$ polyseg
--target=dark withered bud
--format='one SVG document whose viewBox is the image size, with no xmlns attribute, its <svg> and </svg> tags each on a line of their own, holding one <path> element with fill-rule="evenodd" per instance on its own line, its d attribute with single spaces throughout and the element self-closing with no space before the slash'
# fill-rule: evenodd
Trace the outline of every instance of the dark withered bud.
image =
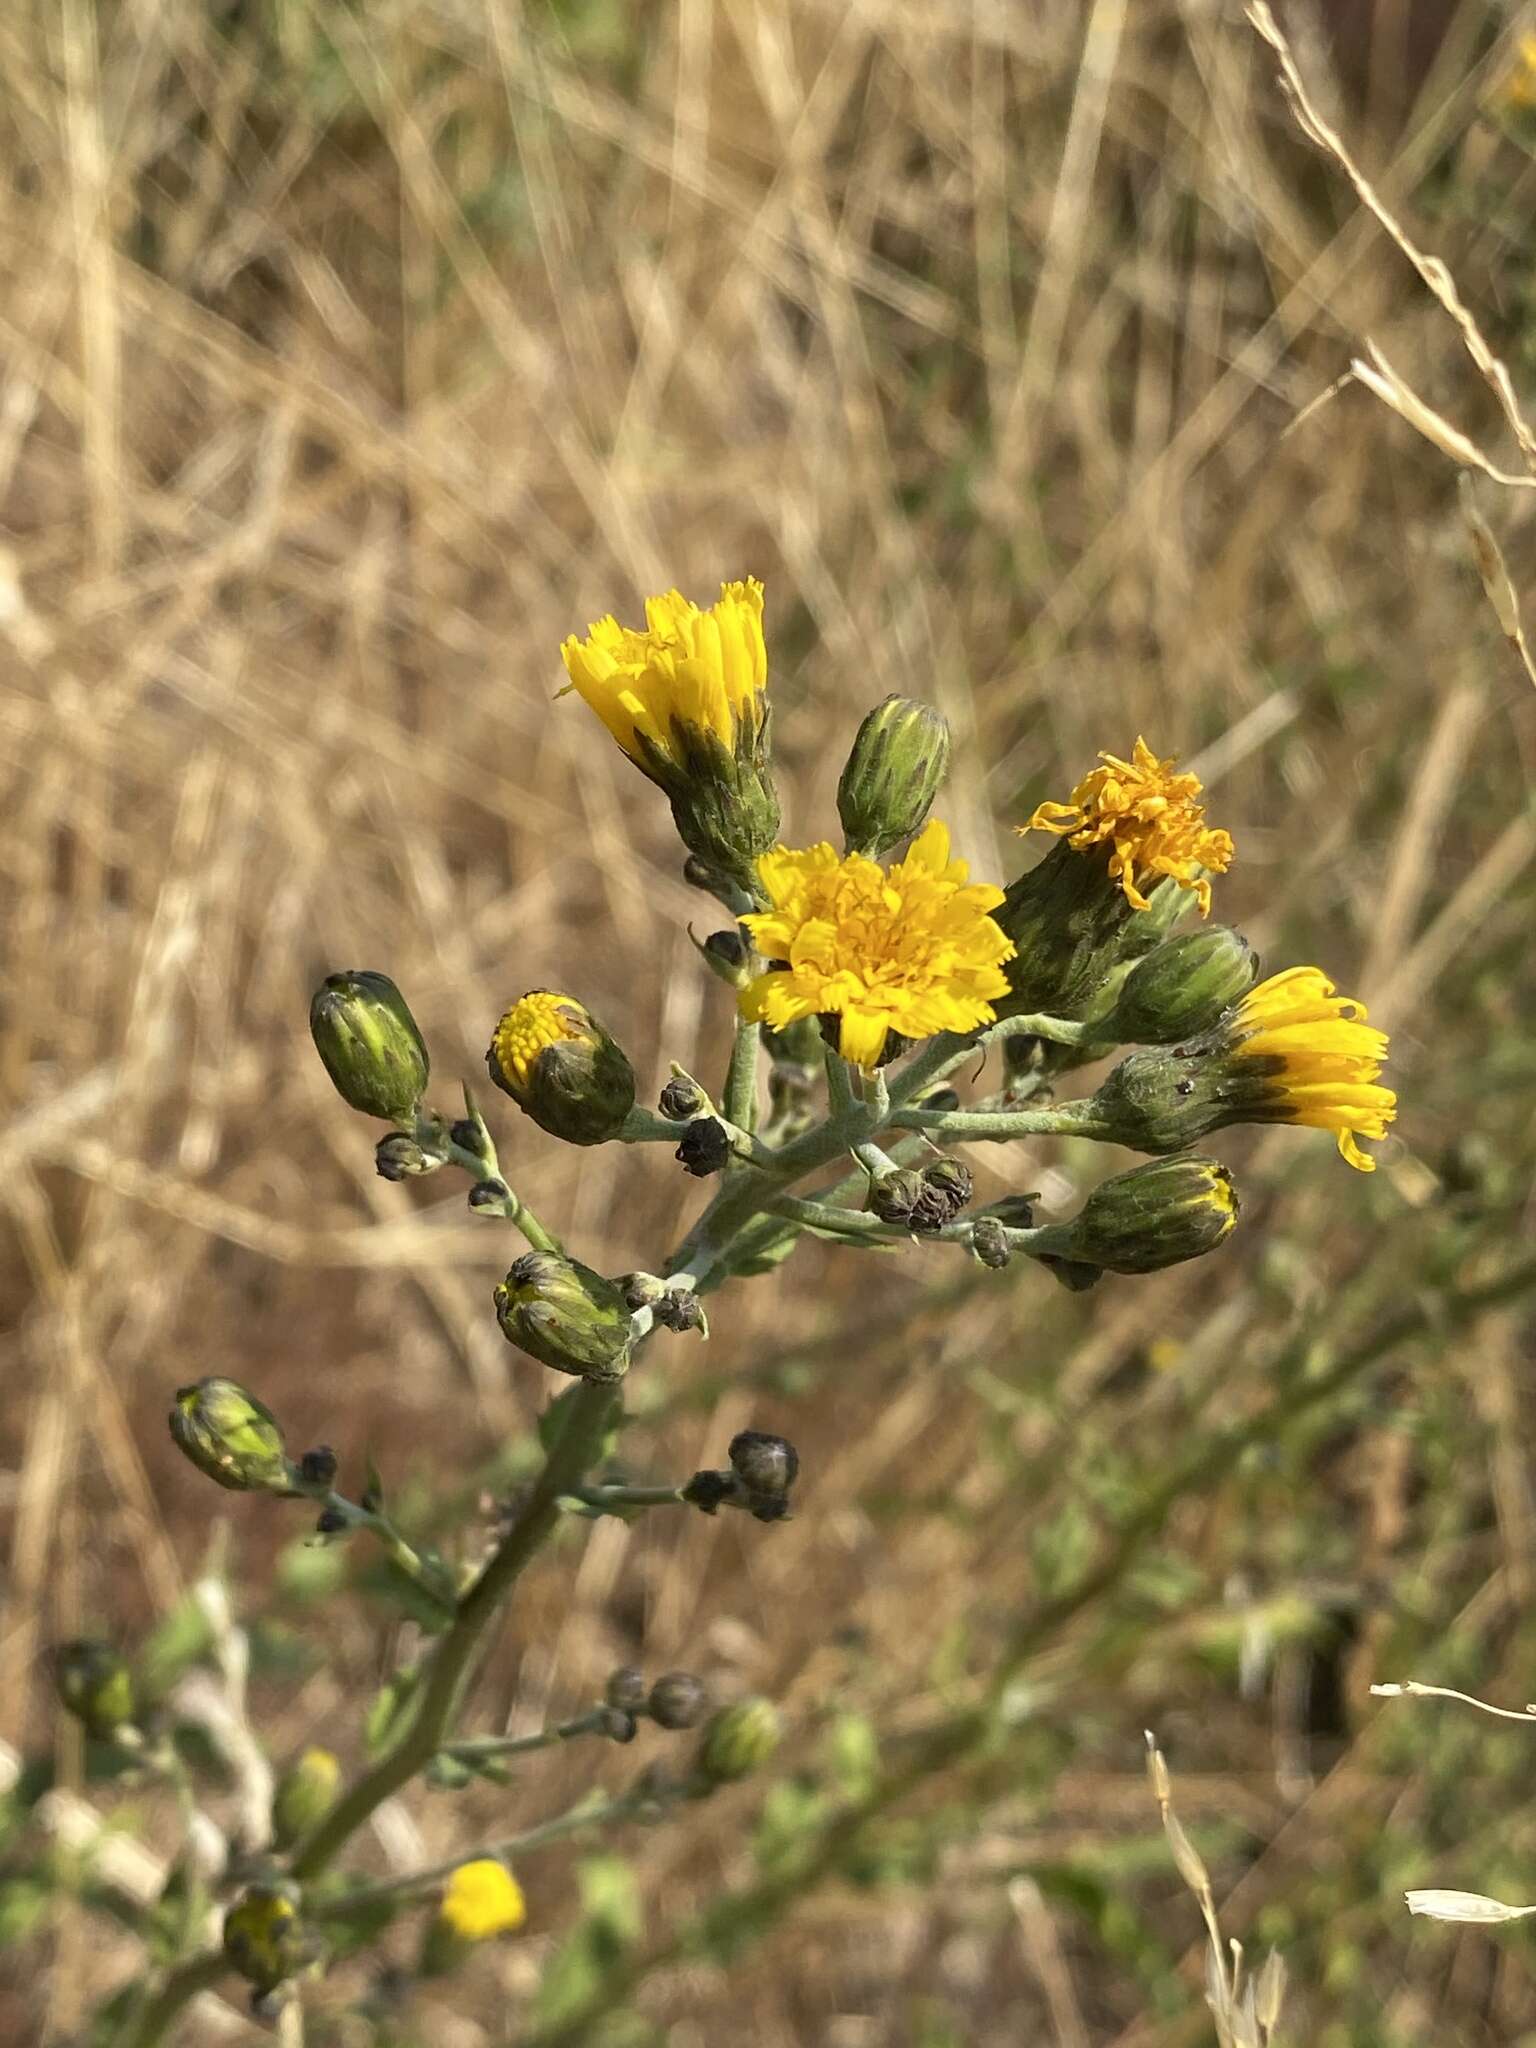
<svg viewBox="0 0 1536 2048">
<path fill-rule="evenodd" d="M 647 1696 L 647 1686 L 642 1672 L 636 1667 L 618 1667 L 610 1674 L 605 1687 L 605 1703 L 610 1707 L 632 1714 L 644 1707 Z"/>
<path fill-rule="evenodd" d="M 696 1726 L 703 1717 L 708 1703 L 706 1688 L 696 1676 L 688 1672 L 676 1671 L 660 1676 L 651 1688 L 646 1709 L 656 1724 L 675 1733 Z"/>
<path fill-rule="evenodd" d="M 731 1140 L 723 1124 L 714 1117 L 700 1117 L 689 1123 L 674 1156 L 693 1177 L 708 1177 L 723 1170 L 731 1156 Z"/>
<path fill-rule="evenodd" d="M 467 1196 L 468 1205 L 472 1210 L 498 1212 L 504 1207 L 510 1192 L 505 1182 L 493 1176 L 473 1184 Z"/>
<path fill-rule="evenodd" d="M 450 1124 L 448 1136 L 454 1146 L 477 1157 L 481 1156 L 485 1136 L 483 1128 L 474 1118 L 463 1118 Z"/>
<path fill-rule="evenodd" d="M 339 1462 L 335 1451 L 328 1445 L 319 1445 L 303 1453 L 300 1462 L 300 1475 L 303 1480 L 312 1485 L 330 1486 L 336 1477 Z"/>
<path fill-rule="evenodd" d="M 96 1740 L 109 1740 L 132 1723 L 135 1710 L 135 1692 L 130 1668 L 120 1654 L 105 1641 L 82 1639 L 62 1644 L 53 1653 L 51 1662 L 55 1688 L 60 1702 Z"/>
<path fill-rule="evenodd" d="M 799 1468 L 799 1456 L 793 1445 L 780 1436 L 755 1430 L 743 1430 L 733 1438 L 728 1449 L 729 1463 L 745 1488 L 755 1495 L 778 1496 L 786 1494 L 795 1482 Z"/>
<path fill-rule="evenodd" d="M 517 1260 L 494 1292 L 498 1321 L 508 1340 L 552 1369 L 595 1380 L 616 1380 L 627 1370 L 632 1339 L 631 1313 L 618 1287 L 586 1266 L 552 1253 L 529 1252 Z"/>
<path fill-rule="evenodd" d="M 982 1265 L 994 1270 L 1001 1270 L 1009 1264 L 1012 1255 L 1004 1224 L 995 1214 L 985 1214 L 976 1218 L 971 1227 L 970 1251 Z"/>
<path fill-rule="evenodd" d="M 636 1085 L 633 1069 L 619 1044 L 577 999 L 555 991 L 535 990 L 522 997 L 500 1020 L 486 1057 L 491 1080 L 549 1134 L 584 1147 L 617 1137 L 635 1103 Z"/>
<path fill-rule="evenodd" d="M 944 1157 L 931 1162 L 921 1170 L 925 1190 L 944 1208 L 943 1221 L 952 1220 L 970 1201 L 973 1190 L 973 1178 L 969 1169 L 961 1162 L 952 1158 Z"/>
<path fill-rule="evenodd" d="M 666 1282 L 658 1276 L 645 1272 L 635 1272 L 621 1277 L 617 1283 L 627 1306 L 633 1311 L 646 1307 L 654 1308 L 668 1291 Z"/>
<path fill-rule="evenodd" d="M 713 932 L 704 940 L 700 949 L 713 972 L 730 986 L 738 988 L 745 986 L 751 975 L 752 948 L 740 929 L 734 927 Z"/>
<path fill-rule="evenodd" d="M 709 1099 L 703 1088 L 687 1074 L 675 1074 L 662 1089 L 658 1102 L 659 1111 L 665 1117 L 676 1122 L 687 1122 L 699 1116 L 709 1108 Z"/>
<path fill-rule="evenodd" d="M 1173 1044 L 1208 1030 L 1250 989 L 1258 971 L 1258 958 L 1241 934 L 1222 926 L 1171 938 L 1137 962 L 1124 983 L 1103 1032 L 1106 1037 L 1129 1043 Z"/>
<path fill-rule="evenodd" d="M 400 1182 L 406 1178 L 436 1172 L 442 1161 L 426 1152 L 415 1139 L 404 1133 L 396 1132 L 381 1140 L 375 1148 L 376 1170 L 379 1176 L 391 1182 Z"/>
<path fill-rule="evenodd" d="M 637 1730 L 637 1723 L 634 1713 L 610 1705 L 602 1709 L 602 1723 L 600 1731 L 604 1737 L 619 1744 L 626 1744 L 634 1740 Z"/>
<path fill-rule="evenodd" d="M 1051 1254 L 1040 1254 L 1037 1262 L 1047 1270 L 1056 1281 L 1068 1291 L 1076 1293 L 1085 1292 L 1096 1286 L 1103 1276 L 1103 1269 Z"/>
<path fill-rule="evenodd" d="M 951 1087 L 943 1086 L 931 1091 L 919 1098 L 917 1106 L 934 1113 L 948 1113 L 959 1109 L 961 1100 L 959 1093 Z"/>
<path fill-rule="evenodd" d="M 1039 1197 L 1036 1193 L 1004 1196 L 988 1204 L 982 1214 L 995 1218 L 1010 1229 L 1027 1229 L 1033 1227 L 1035 1219 L 1034 1206 Z"/>
<path fill-rule="evenodd" d="M 664 1291 L 653 1307 L 653 1317 L 656 1325 L 678 1333 L 684 1333 L 703 1327 L 705 1317 L 702 1303 L 693 1291 L 686 1289 L 669 1289 Z"/>
<path fill-rule="evenodd" d="M 715 1514 L 720 1506 L 735 1499 L 738 1491 L 738 1483 L 734 1474 L 710 1470 L 699 1470 L 680 1490 L 680 1497 L 687 1503 L 697 1507 L 707 1514 Z"/>
<path fill-rule="evenodd" d="M 869 1209 L 884 1223 L 910 1228 L 914 1213 L 922 1202 L 927 1191 L 921 1174 L 912 1169 L 901 1168 L 879 1175 L 871 1182 L 869 1193 Z"/>
<path fill-rule="evenodd" d="M 360 1112 L 401 1123 L 412 1120 L 429 1079 L 429 1057 L 420 1033 L 400 991 L 387 976 L 371 971 L 350 971 L 329 975 L 311 1000 L 310 1027 L 316 1048 L 331 1080 L 344 1101 Z"/>
<path fill-rule="evenodd" d="M 921 828 L 947 772 L 951 747 L 949 725 L 938 712 L 914 700 L 893 694 L 869 712 L 860 726 L 839 783 L 838 808 L 849 852 L 877 857 Z"/>
<path fill-rule="evenodd" d="M 318 1535 L 326 1536 L 340 1533 L 348 1527 L 346 1513 L 334 1508 L 325 1508 L 317 1518 L 314 1529 Z"/>
</svg>

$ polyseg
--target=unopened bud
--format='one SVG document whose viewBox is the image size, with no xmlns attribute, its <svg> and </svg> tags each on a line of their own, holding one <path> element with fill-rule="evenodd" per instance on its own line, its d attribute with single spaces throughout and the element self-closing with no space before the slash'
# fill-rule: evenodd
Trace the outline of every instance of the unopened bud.
<svg viewBox="0 0 1536 2048">
<path fill-rule="evenodd" d="M 709 1108 L 709 1099 L 705 1091 L 692 1077 L 682 1073 L 674 1075 L 662 1089 L 658 1102 L 659 1111 L 665 1117 L 676 1122 L 687 1122 L 699 1116 Z"/>
<path fill-rule="evenodd" d="M 621 1047 L 583 1005 L 568 995 L 540 989 L 522 997 L 500 1020 L 486 1059 L 492 1080 L 548 1133 L 576 1145 L 593 1145 L 617 1136 L 635 1103 L 635 1075 Z"/>
<path fill-rule="evenodd" d="M 1104 1181 L 1092 1191 L 1076 1219 L 1049 1232 L 1049 1250 L 1072 1262 L 1123 1273 L 1152 1272 L 1195 1258 L 1220 1246 L 1235 1226 L 1239 1206 L 1231 1176 L 1223 1165 L 1205 1158 L 1186 1156 L 1150 1161 Z"/>
<path fill-rule="evenodd" d="M 442 1162 L 424 1150 L 418 1142 L 407 1134 L 396 1132 L 381 1140 L 375 1148 L 376 1172 L 391 1183 L 436 1171 Z"/>
<path fill-rule="evenodd" d="M 920 829 L 947 773 L 951 744 L 948 724 L 938 712 L 913 700 L 893 694 L 869 712 L 860 726 L 839 783 L 838 808 L 849 851 L 877 856 Z"/>
<path fill-rule="evenodd" d="M 1012 1252 L 1008 1241 L 1006 1227 L 998 1216 L 988 1214 L 977 1217 L 971 1227 L 970 1250 L 980 1264 L 994 1270 L 1001 1270 L 1010 1263 Z"/>
<path fill-rule="evenodd" d="M 732 1439 L 728 1449 L 729 1464 L 750 1493 L 765 1496 L 783 1496 L 793 1486 L 799 1471 L 799 1456 L 793 1445 L 781 1436 L 754 1430 L 743 1430 Z"/>
<path fill-rule="evenodd" d="M 490 1177 L 474 1184 L 469 1191 L 467 1199 L 468 1205 L 472 1210 L 479 1211 L 499 1212 L 504 1208 L 510 1192 L 505 1182 L 496 1177 Z"/>
<path fill-rule="evenodd" d="M 127 1663 L 110 1644 L 97 1640 L 77 1640 L 58 1646 L 52 1657 L 53 1676 L 59 1700 L 66 1710 L 81 1722 L 89 1735 L 104 1741 L 132 1723 L 135 1707 L 133 1680 Z"/>
<path fill-rule="evenodd" d="M 168 1423 L 177 1445 L 201 1471 L 229 1490 L 286 1491 L 292 1479 L 280 1428 L 266 1407 L 232 1380 L 210 1377 L 177 1390 Z"/>
<path fill-rule="evenodd" d="M 730 986 L 737 988 L 745 986 L 751 975 L 752 955 L 751 947 L 737 927 L 713 932 L 704 940 L 700 949 L 713 972 Z"/>
<path fill-rule="evenodd" d="M 223 1930 L 223 1953 L 232 1967 L 261 1994 L 269 1993 L 307 1966 L 317 1952 L 300 1919 L 298 1889 L 285 1883 L 249 1886 L 226 1914 Z"/>
<path fill-rule="evenodd" d="M 604 1697 L 607 1705 L 632 1714 L 644 1706 L 647 1695 L 646 1683 L 642 1672 L 637 1667 L 618 1667 L 610 1674 L 606 1683 Z"/>
<path fill-rule="evenodd" d="M 277 1781 L 272 1802 L 272 1834 L 274 1847 L 281 1851 L 289 1849 L 316 1826 L 334 1803 L 341 1784 L 341 1768 L 335 1754 L 321 1747 L 311 1747 L 302 1752 Z"/>
<path fill-rule="evenodd" d="M 619 1288 L 592 1269 L 556 1254 L 530 1251 L 515 1262 L 494 1295 L 499 1324 L 508 1340 L 552 1369 L 594 1380 L 617 1380 L 626 1372 L 632 1338 L 631 1313 Z"/>
<path fill-rule="evenodd" d="M 400 991 L 386 975 L 368 971 L 353 971 L 329 975 L 311 1000 L 310 1021 L 311 1035 L 329 1076 L 344 1101 L 360 1112 L 399 1123 L 412 1119 L 429 1080 L 429 1057 L 420 1033 Z"/>
<path fill-rule="evenodd" d="M 649 1715 L 660 1727 L 674 1732 L 686 1730 L 697 1725 L 703 1717 L 708 1705 L 706 1687 L 693 1673 L 674 1671 L 660 1676 L 651 1688 L 647 1703 Z"/>
<path fill-rule="evenodd" d="M 718 1119 L 706 1116 L 697 1118 L 688 1124 L 674 1156 L 693 1177 L 708 1177 L 723 1170 L 732 1154 L 731 1140 L 724 1126 Z"/>
<path fill-rule="evenodd" d="M 699 1774 L 711 1787 L 736 1782 L 767 1763 L 777 1750 L 782 1735 L 778 1712 L 768 1699 L 755 1695 L 716 1712 L 705 1729 L 696 1761 Z"/>
<path fill-rule="evenodd" d="M 668 1292 L 666 1280 L 644 1271 L 625 1275 L 617 1282 L 626 1304 L 632 1312 L 645 1307 L 654 1307 Z"/>
<path fill-rule="evenodd" d="M 953 1219 L 970 1201 L 973 1190 L 973 1178 L 969 1169 L 959 1161 L 946 1156 L 932 1162 L 922 1169 L 922 1178 L 928 1199 L 921 1207 L 940 1213 L 940 1225 Z"/>
<path fill-rule="evenodd" d="M 601 1710 L 601 1734 L 606 1738 L 622 1745 L 632 1742 L 638 1731 L 638 1724 L 634 1713 L 608 1705 Z"/>
<path fill-rule="evenodd" d="M 702 1302 L 691 1289 L 669 1289 L 664 1291 L 653 1307 L 653 1318 L 657 1325 L 677 1333 L 685 1333 L 703 1327 L 705 1318 Z"/>
<path fill-rule="evenodd" d="M 310 1485 L 330 1487 L 336 1476 L 339 1462 L 335 1451 L 328 1445 L 319 1445 L 303 1453 L 299 1462 L 301 1478 Z"/>
<path fill-rule="evenodd" d="M 705 1514 L 714 1515 L 722 1505 L 737 1498 L 739 1483 L 734 1473 L 711 1470 L 699 1470 L 679 1489 L 682 1501 L 699 1508 Z"/>
<path fill-rule="evenodd" d="M 921 1174 L 911 1169 L 901 1168 L 879 1175 L 871 1182 L 869 1193 L 869 1208 L 882 1222 L 910 1228 L 913 1214 L 923 1200 L 926 1190 Z"/>
<path fill-rule="evenodd" d="M 1169 939 L 1136 963 L 1123 986 L 1105 1029 L 1105 1035 L 1129 1043 L 1172 1044 L 1208 1030 L 1250 989 L 1258 970 L 1258 958 L 1240 933 L 1218 926 Z"/>
</svg>

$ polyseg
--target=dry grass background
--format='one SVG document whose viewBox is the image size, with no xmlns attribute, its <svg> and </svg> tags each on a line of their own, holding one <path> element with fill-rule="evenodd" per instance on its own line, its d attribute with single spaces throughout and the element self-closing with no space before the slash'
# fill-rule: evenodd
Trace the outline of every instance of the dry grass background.
<svg viewBox="0 0 1536 2048">
<path fill-rule="evenodd" d="M 1012 872 L 1011 821 L 1137 731 L 1200 765 L 1241 852 L 1220 904 L 1274 962 L 1314 958 L 1374 1000 L 1395 1036 L 1402 1133 L 1373 1185 L 1351 1178 L 1316 1135 L 1229 1136 L 1248 1202 L 1242 1236 L 1200 1267 L 1068 1301 L 1042 1277 L 968 1283 L 933 1251 L 871 1269 L 826 1247 L 721 1300 L 712 1341 L 657 1353 L 626 1456 L 648 1474 L 690 1471 L 744 1424 L 784 1429 L 806 1461 L 799 1516 L 774 1530 L 667 1515 L 582 1529 L 534 1579 L 479 1696 L 482 1726 L 567 1710 L 621 1658 L 774 1692 L 795 1726 L 790 1766 L 813 1769 L 830 1715 L 867 1712 L 897 1748 L 1191 1435 L 1259 1412 L 1286 1343 L 1316 1350 L 1525 1231 L 1536 1069 L 1528 1034 L 1536 703 L 1477 586 L 1446 462 L 1357 388 L 1283 434 L 1371 334 L 1437 406 L 1492 440 L 1492 408 L 1437 307 L 1284 114 L 1269 61 L 1236 8 L 1190 0 L 821 6 L 817 0 L 114 0 L 19 0 L 0 17 L 0 646 L 0 891 L 0 1286 L 5 1542 L 0 1734 L 80 1772 L 35 1680 L 45 1643 L 105 1623 L 132 1641 L 199 1568 L 217 1511 L 269 1646 L 257 1704 L 281 1751 L 316 1735 L 355 1756 L 362 1703 L 409 1643 L 383 1606 L 292 1592 L 292 1516 L 209 1498 L 164 1436 L 167 1390 L 210 1369 L 244 1379 L 290 1424 L 430 1496 L 485 1468 L 549 1390 L 499 1339 L 487 1302 L 507 1246 L 442 1183 L 378 1183 L 366 1130 L 328 1095 L 304 1030 L 309 988 L 332 965 L 384 967 L 410 992 L 444 1083 L 473 1074 L 505 999 L 541 982 L 577 988 L 622 1034 L 646 1080 L 722 1058 L 729 1019 L 687 943 L 710 908 L 682 885 L 662 806 L 554 689 L 562 634 L 650 589 L 765 576 L 789 831 L 819 835 L 855 718 L 893 687 L 933 697 L 960 739 L 948 817 L 983 872 Z M 1529 1337 L 1516 1311 L 1390 1353 L 1353 1394 L 1218 1473 L 1048 1649 L 1017 1742 L 937 1785 L 898 1840 L 915 1882 L 829 1887 L 737 1960 L 662 1971 L 640 2000 L 671 2042 L 1159 2045 L 1200 2040 L 1198 1922 L 1169 1865 L 1141 1772 L 1141 1728 L 1159 1729 L 1234 1935 L 1288 1952 L 1292 2040 L 1330 2044 L 1536 2041 L 1530 1943 L 1408 1922 L 1405 1882 L 1532 1892 L 1531 1738 L 1368 1700 L 1374 1677 L 1449 1678 L 1519 1703 L 1532 1689 Z M 1449 260 L 1523 389 L 1530 372 L 1536 158 L 1483 104 L 1510 58 L 1510 9 L 1333 4 L 1288 9 L 1304 68 L 1406 220 Z M 576 1908 L 572 1856 L 529 1864 L 530 1937 L 390 2011 L 339 1971 L 310 2019 L 315 2040 L 495 2042 Z M 564 1152 L 507 1112 L 503 1159 L 593 1264 L 655 1264 L 697 1197 L 658 1153 Z M 61 1900 L 0 1963 L 4 2038 L 66 2040 L 134 1955 Z M 580 1749 L 495 1795 L 419 1795 L 367 1860 L 526 1824 L 637 1757 Z M 659 1931 L 741 1872 L 756 1795 L 623 1842 Z M 1068 1148 L 976 1158 L 989 1189 L 1044 1183 L 1059 1202 L 1102 1162 Z M 1524 499 L 1486 500 L 1520 586 L 1533 554 Z"/>
</svg>

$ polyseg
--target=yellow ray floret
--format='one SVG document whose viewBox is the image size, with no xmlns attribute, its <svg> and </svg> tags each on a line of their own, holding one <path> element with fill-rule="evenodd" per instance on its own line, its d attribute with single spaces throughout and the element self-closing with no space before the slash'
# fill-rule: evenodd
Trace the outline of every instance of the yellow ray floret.
<svg viewBox="0 0 1536 2048">
<path fill-rule="evenodd" d="M 1132 908 L 1144 911 L 1148 906 L 1137 879 L 1168 876 L 1196 893 L 1202 916 L 1210 912 L 1211 884 L 1198 868 L 1224 873 L 1235 852 L 1229 834 L 1205 826 L 1199 778 L 1189 773 L 1177 774 L 1174 759 L 1159 760 L 1139 736 L 1130 761 L 1101 752 L 1102 766 L 1090 772 L 1073 791 L 1069 804 L 1041 803 L 1021 831 L 1042 830 L 1064 837 L 1075 850 L 1109 845 L 1109 875 L 1119 882 Z"/>
<path fill-rule="evenodd" d="M 492 1041 L 492 1054 L 507 1083 L 516 1091 L 527 1088 L 530 1068 L 540 1052 L 552 1044 L 585 1037 L 586 1012 L 574 998 L 556 991 L 537 990 L 523 996 L 501 1018 Z"/>
<path fill-rule="evenodd" d="M 452 1874 L 445 1891 L 440 1911 L 443 1922 L 464 1941 L 480 1941 L 520 1927 L 527 1912 L 521 1887 L 504 1865 L 492 1858 L 482 1858 L 460 1865 Z"/>
<path fill-rule="evenodd" d="M 1374 1171 L 1375 1160 L 1359 1148 L 1358 1138 L 1382 1139 L 1396 1114 L 1396 1093 L 1376 1082 L 1388 1052 L 1387 1034 L 1367 1024 L 1365 1007 L 1356 1000 L 1335 995 L 1334 985 L 1315 967 L 1293 967 L 1259 984 L 1240 1003 L 1228 1030 L 1232 1051 L 1240 1058 L 1279 1062 L 1273 1077 L 1283 1104 L 1283 1121 L 1334 1130 L 1342 1156 L 1355 1168 Z"/>
<path fill-rule="evenodd" d="M 771 907 L 744 920 L 760 953 L 777 965 L 751 983 L 739 998 L 743 1015 L 781 1029 L 808 1015 L 835 1014 L 841 1018 L 838 1046 L 844 1058 L 869 1070 L 878 1065 L 890 1032 L 918 1040 L 945 1031 L 967 1032 L 993 1020 L 991 1001 L 1009 990 L 1001 965 L 1015 948 L 989 914 L 1004 900 L 1000 888 L 969 882 L 966 862 L 951 859 L 948 830 L 931 820 L 902 861 L 887 869 L 863 855 L 838 856 L 827 842 L 798 852 L 779 847 L 758 860 L 758 874 Z"/>
<path fill-rule="evenodd" d="M 723 584 L 719 601 L 704 611 L 676 590 L 646 600 L 646 629 L 622 627 L 611 614 L 592 623 L 586 640 L 571 635 L 561 649 L 571 686 L 599 716 L 624 752 L 645 768 L 643 740 L 666 756 L 673 752 L 672 729 L 674 720 L 713 733 L 728 750 L 734 747 L 739 726 L 760 724 L 768 670 L 763 628 L 764 591 L 761 581 L 752 578 Z"/>
</svg>

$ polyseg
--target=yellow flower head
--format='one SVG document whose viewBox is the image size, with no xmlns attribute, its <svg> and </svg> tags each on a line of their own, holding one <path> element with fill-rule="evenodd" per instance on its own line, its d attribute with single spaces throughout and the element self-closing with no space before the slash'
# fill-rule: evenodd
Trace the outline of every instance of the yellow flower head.
<svg viewBox="0 0 1536 2048">
<path fill-rule="evenodd" d="M 1108 869 L 1135 910 L 1148 908 L 1137 878 L 1169 876 L 1196 893 L 1202 916 L 1210 913 L 1211 887 L 1208 878 L 1195 872 L 1202 867 L 1221 874 L 1228 869 L 1235 849 L 1228 833 L 1205 826 L 1199 779 L 1191 773 L 1176 774 L 1174 759 L 1159 760 L 1139 736 L 1130 761 L 1101 752 L 1102 766 L 1090 772 L 1073 791 L 1069 804 L 1041 803 L 1021 831 L 1042 830 L 1065 837 L 1074 849 L 1084 851 L 1107 843 L 1110 849 Z"/>
<path fill-rule="evenodd" d="M 1501 111 L 1522 111 L 1536 106 L 1536 32 L 1526 32 L 1517 39 L 1513 63 L 1495 87 L 1491 96 L 1494 105 Z"/>
<path fill-rule="evenodd" d="M 1396 1094 L 1376 1082 L 1389 1048 L 1386 1034 L 1367 1024 L 1365 1007 L 1353 999 L 1337 997 L 1332 983 L 1316 967 L 1293 967 L 1259 984 L 1241 1001 L 1223 1034 L 1240 1066 L 1262 1061 L 1267 1084 L 1279 1092 L 1272 1119 L 1333 1130 L 1344 1160 L 1360 1170 L 1373 1171 L 1377 1162 L 1358 1145 L 1358 1138 L 1382 1139 L 1396 1114 Z"/>
<path fill-rule="evenodd" d="M 474 1943 L 518 1928 L 526 1917 L 526 1907 L 521 1887 L 502 1863 L 486 1857 L 460 1865 L 449 1878 L 440 1909 L 440 1918 L 458 1938 Z"/>
<path fill-rule="evenodd" d="M 591 624 L 586 640 L 569 636 L 561 650 L 571 685 L 603 722 L 622 750 L 649 774 L 648 749 L 682 767 L 683 748 L 674 727 L 686 725 L 712 733 L 729 753 L 735 749 L 739 728 L 761 726 L 768 665 L 763 632 L 763 584 L 752 578 L 722 584 L 720 600 L 706 612 L 675 590 L 646 600 L 646 629 L 622 627 L 611 614 Z"/>
<path fill-rule="evenodd" d="M 743 920 L 761 953 L 776 964 L 748 985 L 739 998 L 742 1015 L 781 1030 L 802 1017 L 821 1014 L 839 1015 L 841 1056 L 869 1070 L 878 1064 L 891 1031 L 916 1040 L 945 1031 L 966 1032 L 994 1019 L 991 999 L 1007 994 L 1008 983 L 1000 968 L 1014 948 L 989 913 L 1003 901 L 1001 889 L 968 882 L 967 864 L 951 860 L 948 830 L 930 820 L 903 860 L 887 869 L 861 854 L 839 857 L 826 842 L 798 852 L 779 847 L 759 859 L 758 874 L 770 908 Z"/>
<path fill-rule="evenodd" d="M 502 1017 L 493 1036 L 491 1051 L 510 1092 L 527 1089 L 530 1069 L 538 1056 L 547 1046 L 590 1038 L 590 1021 L 583 1006 L 570 996 L 555 991 L 537 990 L 524 995 Z"/>
</svg>

